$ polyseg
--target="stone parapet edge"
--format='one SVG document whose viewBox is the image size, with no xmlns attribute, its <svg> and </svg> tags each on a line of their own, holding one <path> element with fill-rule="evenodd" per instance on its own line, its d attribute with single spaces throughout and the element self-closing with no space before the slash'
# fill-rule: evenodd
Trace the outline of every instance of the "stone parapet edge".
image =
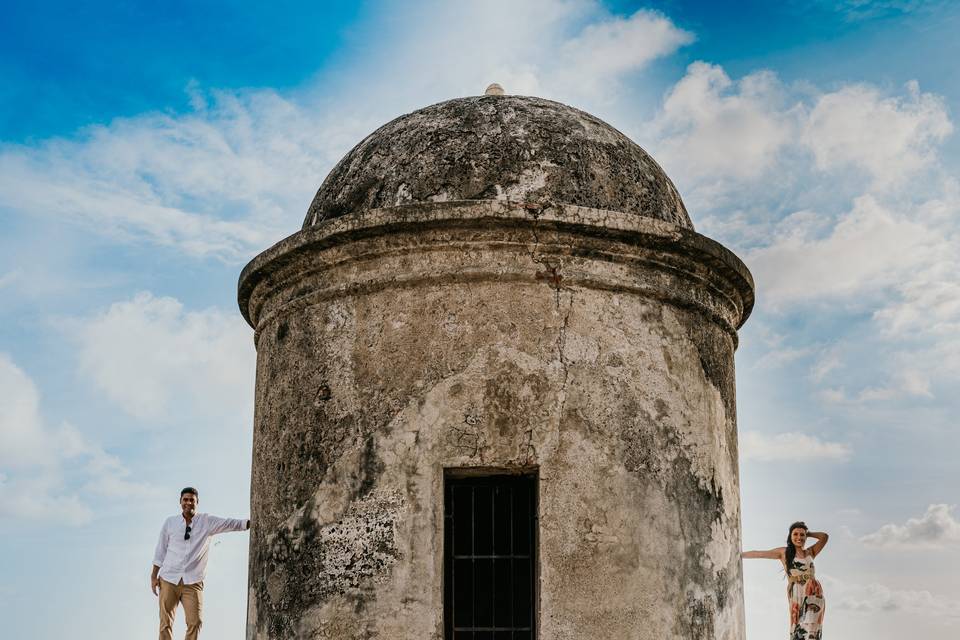
<svg viewBox="0 0 960 640">
<path fill-rule="evenodd" d="M 499 223 L 510 227 L 527 226 L 533 231 L 550 230 L 624 242 L 697 262 L 725 280 L 738 294 L 739 300 L 730 300 L 741 312 L 732 329 L 739 329 L 750 315 L 754 302 L 754 281 L 747 267 L 734 253 L 717 242 L 696 232 L 668 222 L 627 213 L 560 204 L 527 203 L 501 200 L 467 200 L 436 203 L 420 203 L 355 212 L 294 233 L 253 258 L 241 272 L 238 282 L 238 304 L 247 323 L 257 330 L 258 310 L 250 308 L 254 292 L 261 283 L 313 252 L 363 239 L 399 233 L 411 233 L 421 229 L 491 227 Z"/>
</svg>

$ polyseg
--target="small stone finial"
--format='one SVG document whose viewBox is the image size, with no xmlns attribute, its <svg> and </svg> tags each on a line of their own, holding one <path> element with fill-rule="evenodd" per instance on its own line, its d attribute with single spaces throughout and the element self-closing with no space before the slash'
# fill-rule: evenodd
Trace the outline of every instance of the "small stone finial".
<svg viewBox="0 0 960 640">
<path fill-rule="evenodd" d="M 485 89 L 484 95 L 504 95 L 505 91 L 501 85 L 497 83 L 492 83 Z"/>
</svg>

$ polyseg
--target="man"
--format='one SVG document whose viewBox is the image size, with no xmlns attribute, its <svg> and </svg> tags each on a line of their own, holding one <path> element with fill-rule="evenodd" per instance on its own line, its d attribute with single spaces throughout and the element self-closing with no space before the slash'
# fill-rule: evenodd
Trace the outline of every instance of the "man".
<svg viewBox="0 0 960 640">
<path fill-rule="evenodd" d="M 199 499 L 196 488 L 188 487 L 181 490 L 180 503 L 182 514 L 167 518 L 162 527 L 154 556 L 151 578 L 151 588 L 154 594 L 159 596 L 160 620 L 159 640 L 172 640 L 172 626 L 177 605 L 182 602 L 187 625 L 186 640 L 196 640 L 202 623 L 202 594 L 207 562 L 210 536 L 231 531 L 249 530 L 250 520 L 221 518 L 196 511 Z"/>
</svg>

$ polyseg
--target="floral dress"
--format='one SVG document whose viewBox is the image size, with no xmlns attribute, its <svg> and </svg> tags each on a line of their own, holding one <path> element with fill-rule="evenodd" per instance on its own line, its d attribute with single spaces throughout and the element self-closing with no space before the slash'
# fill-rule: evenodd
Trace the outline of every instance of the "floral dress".
<svg viewBox="0 0 960 640">
<path fill-rule="evenodd" d="M 821 594 L 815 595 L 816 588 L 815 571 L 813 560 L 813 555 L 808 552 L 806 556 L 802 558 L 796 556 L 788 570 L 788 599 L 790 607 L 790 631 L 789 640 L 821 640 L 821 630 L 825 609 L 825 601 Z"/>
</svg>

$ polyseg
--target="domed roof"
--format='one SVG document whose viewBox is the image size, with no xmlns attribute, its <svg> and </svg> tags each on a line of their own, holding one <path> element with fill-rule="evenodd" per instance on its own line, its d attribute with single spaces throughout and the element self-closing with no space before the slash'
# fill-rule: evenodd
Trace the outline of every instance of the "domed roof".
<svg viewBox="0 0 960 640">
<path fill-rule="evenodd" d="M 424 108 L 389 122 L 360 142 L 334 167 L 321 186 L 308 211 L 303 228 L 353 212 L 420 202 L 508 199 L 528 203 L 561 203 L 622 212 L 667 221 L 692 230 L 693 226 L 676 188 L 654 159 L 631 140 L 605 122 L 569 106 L 540 98 L 502 95 L 488 95 L 450 100 Z"/>
</svg>

